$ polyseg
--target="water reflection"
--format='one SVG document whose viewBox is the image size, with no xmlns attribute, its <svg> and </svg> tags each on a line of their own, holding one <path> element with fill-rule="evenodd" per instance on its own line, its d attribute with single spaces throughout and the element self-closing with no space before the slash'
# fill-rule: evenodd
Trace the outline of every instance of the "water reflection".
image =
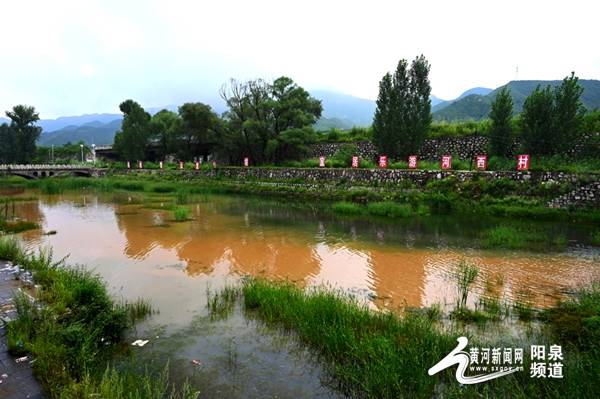
<svg viewBox="0 0 600 399">
<path fill-rule="evenodd" d="M 493 286 L 501 298 L 514 299 L 523 296 L 539 306 L 551 305 L 574 286 L 600 277 L 597 252 L 590 248 L 568 251 L 562 254 L 542 254 L 480 251 L 463 245 L 477 235 L 478 222 L 443 219 L 448 222 L 415 220 L 392 224 L 337 219 L 319 213 L 317 209 L 302 210 L 232 198 L 226 200 L 216 197 L 192 206 L 194 221 L 179 223 L 172 221 L 170 212 L 158 209 L 146 209 L 142 205 L 114 203 L 111 197 L 79 196 L 45 196 L 38 202 L 27 202 L 19 205 L 19 212 L 29 219 L 39 221 L 46 230 L 58 230 L 57 236 L 42 236 L 34 232 L 25 236 L 32 246 L 51 244 L 59 256 L 70 254 L 70 261 L 94 266 L 118 289 L 123 286 L 144 286 L 144 293 L 168 302 L 177 314 L 175 302 L 165 298 L 186 296 L 185 289 L 198 293 L 197 283 L 190 283 L 190 278 L 217 285 L 228 279 L 235 279 L 246 274 L 289 280 L 302 285 L 327 285 L 344 288 L 380 307 L 395 309 L 402 306 L 418 306 L 453 302 L 457 292 L 451 274 L 453 266 L 463 259 L 475 264 L 482 270 L 476 286 L 481 294 Z"/>
</svg>

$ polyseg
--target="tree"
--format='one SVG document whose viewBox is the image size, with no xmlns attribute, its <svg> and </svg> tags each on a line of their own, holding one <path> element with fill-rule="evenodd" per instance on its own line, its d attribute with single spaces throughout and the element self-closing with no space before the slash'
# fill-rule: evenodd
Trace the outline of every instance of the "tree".
<svg viewBox="0 0 600 399">
<path fill-rule="evenodd" d="M 554 146 L 555 142 L 555 125 L 554 121 L 555 115 L 553 91 L 549 85 L 542 90 L 539 85 L 526 99 L 523 106 L 523 111 L 521 115 L 521 120 L 523 133 L 522 134 L 524 147 L 533 154 L 539 155 L 552 154 L 555 150 Z"/>
<path fill-rule="evenodd" d="M 41 133 L 42 128 L 34 124 L 39 120 L 39 115 L 32 106 L 20 105 L 15 105 L 12 111 L 7 111 L 6 114 L 11 120 L 10 125 L 3 124 L 0 130 L 0 138 L 3 142 L 0 145 L 0 153 L 5 162 L 30 163 L 36 154 L 36 142 Z"/>
<path fill-rule="evenodd" d="M 116 133 L 114 141 L 114 149 L 122 160 L 141 160 L 145 159 L 146 153 L 146 149 L 148 145 L 151 132 L 150 129 L 150 115 L 136 102 L 129 99 L 120 104 L 119 108 L 124 115 L 121 130 Z"/>
<path fill-rule="evenodd" d="M 373 138 L 380 151 L 394 158 L 404 157 L 419 151 L 431 123 L 431 106 L 429 97 L 431 92 L 430 82 L 428 77 L 430 66 L 425 57 L 421 55 L 413 60 L 409 69 L 407 60 L 400 60 L 393 75 L 386 73 L 380 82 L 377 103 L 373 124 Z"/>
<path fill-rule="evenodd" d="M 556 125 L 556 143 L 557 149 L 563 151 L 569 148 L 580 133 L 584 122 L 585 108 L 580 99 L 583 92 L 583 88 L 578 82 L 578 77 L 572 72 L 570 76 L 564 78 L 562 84 L 555 89 L 554 98 L 555 103 Z"/>
<path fill-rule="evenodd" d="M 583 126 L 585 110 L 580 99 L 583 92 L 583 89 L 574 73 L 564 78 L 562 84 L 553 90 L 549 86 L 542 90 L 539 86 L 525 101 L 522 117 L 523 139 L 525 148 L 532 153 L 538 155 L 550 155 L 564 152 L 571 147 L 573 142 L 580 134 Z"/>
<path fill-rule="evenodd" d="M 227 153 L 232 161 L 239 162 L 243 156 L 249 156 L 254 163 L 274 162 L 278 163 L 284 160 L 298 158 L 305 154 L 309 143 L 314 141 L 316 136 L 311 126 L 321 117 L 322 107 L 321 102 L 311 97 L 308 92 L 294 83 L 292 79 L 285 77 L 280 77 L 270 84 L 260 79 L 246 82 L 231 81 L 229 87 L 222 87 L 221 95 L 230 109 L 225 114 L 226 128 L 221 133 L 219 141 L 222 153 Z"/>
<path fill-rule="evenodd" d="M 180 120 L 176 127 L 176 140 L 177 152 L 181 159 L 190 159 L 198 156 L 207 151 L 207 146 L 213 146 L 216 142 L 216 130 L 219 123 L 219 117 L 212 111 L 210 106 L 202 103 L 186 103 L 179 107 L 179 114 Z"/>
<path fill-rule="evenodd" d="M 177 113 L 164 109 L 163 109 L 151 117 L 150 126 L 151 138 L 155 141 L 158 148 L 158 155 L 160 159 L 164 159 L 166 155 L 176 152 L 176 138 L 177 130 L 180 126 L 181 121 Z"/>
<path fill-rule="evenodd" d="M 11 164 L 16 162 L 16 147 L 15 138 L 12 130 L 8 124 L 4 123 L 0 125 L 0 163 L 5 164 Z"/>
<path fill-rule="evenodd" d="M 513 109 L 513 100 L 507 87 L 505 85 L 497 94 L 491 106 L 491 110 L 489 116 L 492 122 L 490 129 L 490 150 L 493 155 L 508 156 L 510 153 L 512 145 L 512 131 L 511 120 Z"/>
</svg>

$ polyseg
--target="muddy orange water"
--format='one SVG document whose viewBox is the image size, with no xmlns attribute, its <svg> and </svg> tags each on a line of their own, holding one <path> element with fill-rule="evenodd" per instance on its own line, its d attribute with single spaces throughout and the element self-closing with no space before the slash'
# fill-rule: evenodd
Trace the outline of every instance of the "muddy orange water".
<svg viewBox="0 0 600 399">
<path fill-rule="evenodd" d="M 434 217 L 391 222 L 384 220 L 355 220 L 334 217 L 315 206 L 297 206 L 240 197 L 208 197 L 190 206 L 192 221 L 172 222 L 172 212 L 159 209 L 173 200 L 158 197 L 146 198 L 144 206 L 135 195 L 68 194 L 56 196 L 38 196 L 38 200 L 19 203 L 17 213 L 24 218 L 39 222 L 43 229 L 24 233 L 23 238 L 29 248 L 51 246 L 57 259 L 68 255 L 67 262 L 94 269 L 106 280 L 115 296 L 127 300 L 145 297 L 160 311 L 145 324 L 141 331 L 160 330 L 156 336 L 180 337 L 169 341 L 174 347 L 164 351 L 178 354 L 181 367 L 189 368 L 188 359 L 199 358 L 207 365 L 199 380 L 208 396 L 222 393 L 232 397 L 270 396 L 327 397 L 337 395 L 321 384 L 321 371 L 296 350 L 282 349 L 273 343 L 278 339 L 260 334 L 260 326 L 242 317 L 200 327 L 193 321 L 206 314 L 206 290 L 215 290 L 248 274 L 290 280 L 304 286 L 326 285 L 346 290 L 377 308 L 399 309 L 404 306 L 424 306 L 437 303 L 449 305 L 454 303 L 457 291 L 452 273 L 459 261 L 465 260 L 478 266 L 481 271 L 475 284 L 472 302 L 480 295 L 494 295 L 506 302 L 517 299 L 548 307 L 578 286 L 600 278 L 600 253 L 587 242 L 595 226 L 536 224 L 536 228 L 564 237 L 568 244 L 564 251 L 495 251 L 479 249 L 481 231 L 504 222 L 498 219 Z M 239 366 L 233 371 L 229 370 L 232 346 Z M 258 389 L 252 395 L 246 391 L 249 383 Z M 56 235 L 40 234 L 55 229 Z"/>
</svg>

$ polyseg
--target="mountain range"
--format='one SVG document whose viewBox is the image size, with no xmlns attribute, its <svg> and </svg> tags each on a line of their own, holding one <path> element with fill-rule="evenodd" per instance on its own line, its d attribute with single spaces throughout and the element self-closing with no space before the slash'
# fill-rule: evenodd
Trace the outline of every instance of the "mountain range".
<svg viewBox="0 0 600 399">
<path fill-rule="evenodd" d="M 446 101 L 431 95 L 432 113 L 435 121 L 479 120 L 487 117 L 490 111 L 492 102 L 499 90 L 505 86 L 510 90 L 515 106 L 515 113 L 521 112 L 526 97 L 539 85 L 558 86 L 562 81 L 528 80 L 530 81 L 512 81 L 496 89 L 477 87 L 469 89 L 453 100 Z M 42 119 L 37 124 L 44 129 L 39 141 L 39 145 L 60 145 L 70 142 L 74 143 L 82 140 L 89 144 L 94 143 L 98 145 L 111 144 L 115 134 L 121 127 L 122 114 L 103 113 L 61 117 L 54 119 Z M 313 90 L 310 95 L 322 101 L 323 107 L 322 117 L 315 125 L 316 130 L 328 130 L 332 128 L 348 129 L 354 126 L 367 126 L 371 124 L 376 106 L 374 101 L 328 90 Z M 600 108 L 600 80 L 579 80 L 584 89 L 581 100 L 588 110 Z M 175 104 L 162 107 L 146 109 L 153 114 L 163 109 L 178 110 Z M 223 112 L 223 104 L 218 103 L 213 106 L 216 112 Z M 0 124 L 9 121 L 5 118 L 0 118 Z"/>
<path fill-rule="evenodd" d="M 504 87 L 508 88 L 513 99 L 514 107 L 514 113 L 517 114 L 521 112 L 526 98 L 539 86 L 544 87 L 548 85 L 552 87 L 558 86 L 563 82 L 559 80 L 547 81 L 537 80 L 524 80 L 520 81 L 511 81 L 504 85 L 494 90 L 486 89 L 482 91 L 469 93 L 469 91 L 465 92 L 462 96 L 444 105 L 440 108 L 440 104 L 432 108 L 434 120 L 445 121 L 480 120 L 488 117 L 491 108 L 491 104 L 499 91 Z M 584 88 L 581 98 L 583 105 L 589 110 L 594 110 L 600 108 L 600 80 L 579 80 L 580 85 Z"/>
</svg>

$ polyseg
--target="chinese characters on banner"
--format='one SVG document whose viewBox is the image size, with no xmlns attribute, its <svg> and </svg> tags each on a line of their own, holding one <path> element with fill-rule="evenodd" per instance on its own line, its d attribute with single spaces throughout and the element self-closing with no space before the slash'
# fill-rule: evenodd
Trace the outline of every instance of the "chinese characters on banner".
<svg viewBox="0 0 600 399">
<path fill-rule="evenodd" d="M 162 169 L 163 169 L 164 164 L 162 160 L 160 161 L 159 162 L 159 168 Z"/>
<path fill-rule="evenodd" d="M 249 165 L 249 158 L 247 157 L 245 157 L 243 163 L 244 167 L 248 167 Z"/>
<path fill-rule="evenodd" d="M 200 163 L 199 161 L 195 161 L 195 169 L 198 170 L 200 169 Z"/>
<path fill-rule="evenodd" d="M 143 161 L 138 161 L 138 167 L 139 169 L 143 169 Z"/>
<path fill-rule="evenodd" d="M 418 159 L 416 155 L 412 155 L 408 157 L 408 168 L 411 169 L 417 169 L 418 165 Z"/>
<path fill-rule="evenodd" d="M 379 168 L 380 168 L 384 169 L 388 167 L 388 159 L 386 155 L 381 155 L 379 158 L 379 164 L 378 162 Z"/>
<path fill-rule="evenodd" d="M 353 156 L 352 157 L 352 168 L 359 168 L 359 157 L 355 155 Z"/>
<path fill-rule="evenodd" d="M 131 165 L 130 161 L 127 161 L 127 169 L 131 169 Z"/>
<path fill-rule="evenodd" d="M 184 163 L 183 161 L 179 161 L 179 169 L 182 170 L 184 169 Z"/>
<path fill-rule="evenodd" d="M 487 156 L 485 155 L 477 155 L 476 158 L 476 169 L 481 170 L 486 170 L 487 168 Z"/>
<path fill-rule="evenodd" d="M 446 170 L 451 169 L 452 165 L 452 156 L 450 155 L 443 155 L 441 161 L 441 169 Z"/>
<path fill-rule="evenodd" d="M 517 170 L 521 171 L 522 170 L 528 170 L 529 168 L 530 156 L 527 154 L 517 155 Z"/>
<path fill-rule="evenodd" d="M 320 156 L 319 159 L 319 167 L 325 167 L 325 158 L 324 156 Z"/>
</svg>

